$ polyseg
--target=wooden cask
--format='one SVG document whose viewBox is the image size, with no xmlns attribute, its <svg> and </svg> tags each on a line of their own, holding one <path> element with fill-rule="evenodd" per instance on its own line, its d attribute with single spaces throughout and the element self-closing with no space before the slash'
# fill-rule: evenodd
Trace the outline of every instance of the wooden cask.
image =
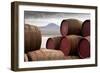
<svg viewBox="0 0 100 73">
<path fill-rule="evenodd" d="M 63 55 L 68 56 L 70 52 L 71 48 L 70 46 L 70 42 L 67 37 L 63 37 L 60 44 L 59 50 L 60 50 L 65 54 Z"/>
<path fill-rule="evenodd" d="M 82 38 L 81 36 L 75 35 L 69 35 L 65 37 L 61 40 L 60 49 L 64 54 L 65 56 L 72 55 L 78 55 L 78 48 L 77 50 L 79 42 Z"/>
<path fill-rule="evenodd" d="M 82 25 L 81 34 L 82 36 L 87 37 L 85 36 L 90 36 L 90 20 L 85 20 Z"/>
<path fill-rule="evenodd" d="M 61 22 L 60 31 L 62 35 L 62 36 L 71 35 L 71 34 L 76 35 L 80 35 L 81 31 L 82 23 L 80 20 L 74 19 L 68 19 L 64 20 Z"/>
<path fill-rule="evenodd" d="M 40 49 L 41 43 L 41 33 L 38 27 L 33 25 L 25 24 L 24 28 L 25 26 L 24 31 L 24 41 L 25 39 L 24 43 L 25 47 L 24 45 L 25 49 L 25 53 L 29 52 L 30 51 L 34 51 Z"/>
<path fill-rule="evenodd" d="M 69 55 L 78 55 L 78 46 L 80 41 L 83 37 L 82 36 L 74 35 L 65 36 L 68 38 L 68 39 L 70 43 L 70 49 L 71 47 Z"/>
<path fill-rule="evenodd" d="M 49 49 L 54 49 L 58 50 L 60 45 L 60 40 L 61 42 L 62 37 L 55 37 L 51 38 L 48 38 L 47 42 L 46 43 L 46 48 Z"/>
<path fill-rule="evenodd" d="M 33 52 L 28 52 L 28 56 L 31 60 L 32 61 L 38 61 L 51 60 L 60 60 L 64 59 L 64 54 L 59 50 L 45 49 L 39 49 L 41 50 L 31 51 Z"/>
<path fill-rule="evenodd" d="M 86 36 L 88 37 L 85 37 L 82 39 L 80 41 L 78 50 L 80 58 L 89 58 L 90 56 L 90 36 Z"/>
</svg>

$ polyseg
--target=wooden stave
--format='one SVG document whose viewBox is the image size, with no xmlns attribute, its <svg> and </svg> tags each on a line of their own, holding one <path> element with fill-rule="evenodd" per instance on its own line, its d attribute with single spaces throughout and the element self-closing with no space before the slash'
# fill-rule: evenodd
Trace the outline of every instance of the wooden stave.
<svg viewBox="0 0 100 73">
<path fill-rule="evenodd" d="M 26 54 L 28 50 L 29 52 L 30 44 L 30 25 L 29 24 L 25 24 L 24 27 L 24 47 L 25 49 L 24 50 Z M 28 35 L 28 36 L 27 37 L 27 35 Z M 28 39 L 27 40 L 27 38 L 28 38 Z"/>
</svg>

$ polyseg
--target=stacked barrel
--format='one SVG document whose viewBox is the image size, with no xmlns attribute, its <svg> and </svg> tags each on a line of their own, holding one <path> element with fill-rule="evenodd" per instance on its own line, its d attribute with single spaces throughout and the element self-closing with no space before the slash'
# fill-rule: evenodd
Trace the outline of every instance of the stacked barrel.
<svg viewBox="0 0 100 73">
<path fill-rule="evenodd" d="M 84 38 L 80 40 L 78 48 L 79 52 L 80 59 L 81 58 L 86 58 L 90 57 L 90 51 L 91 51 L 90 47 L 91 49 L 90 44 L 90 20 L 85 20 L 87 21 L 84 21 L 82 25 L 81 34 L 83 37 Z"/>
<path fill-rule="evenodd" d="M 66 59 L 70 59 L 68 58 L 74 59 L 71 57 L 75 56 L 75 59 L 78 58 L 76 59 L 83 58 L 81 59 L 90 57 L 90 20 L 86 20 L 83 22 L 79 20 L 75 19 L 66 19 L 62 21 L 60 27 L 60 31 L 62 36 L 54 37 L 52 37 L 48 39 L 46 44 L 46 48 L 51 49 L 57 50 L 61 50 L 64 54 L 66 57 Z"/>
</svg>

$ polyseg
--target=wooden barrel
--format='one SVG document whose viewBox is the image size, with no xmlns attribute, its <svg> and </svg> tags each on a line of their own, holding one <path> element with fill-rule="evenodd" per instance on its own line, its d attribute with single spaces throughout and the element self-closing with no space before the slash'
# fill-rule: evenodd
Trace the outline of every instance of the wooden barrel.
<svg viewBox="0 0 100 73">
<path fill-rule="evenodd" d="M 24 61 L 27 62 L 28 61 L 28 57 L 27 54 L 24 54 Z"/>
<path fill-rule="evenodd" d="M 68 56 L 70 52 L 70 48 L 71 50 L 70 46 L 70 42 L 67 37 L 63 37 L 60 43 L 60 45 L 59 49 L 63 52 L 65 56 Z"/>
<path fill-rule="evenodd" d="M 47 42 L 46 43 L 46 48 L 49 49 L 57 49 L 55 50 L 59 49 L 60 41 L 61 41 L 61 37 L 55 37 L 51 38 L 48 38 Z"/>
<path fill-rule="evenodd" d="M 79 45 L 78 51 L 79 53 L 80 58 L 86 58 L 90 57 L 90 36 L 86 36 L 88 37 L 84 37 L 84 38 L 80 40 Z"/>
<path fill-rule="evenodd" d="M 82 36 L 74 35 L 68 35 L 70 36 L 66 36 L 70 42 L 70 47 L 71 49 L 69 55 L 78 55 L 78 46 L 80 41 L 83 37 Z"/>
<path fill-rule="evenodd" d="M 76 19 L 68 19 L 64 20 L 61 22 L 60 31 L 63 37 L 64 36 L 72 34 L 79 35 L 80 35 L 81 32 L 82 22 Z"/>
<path fill-rule="evenodd" d="M 80 59 L 80 57 L 78 56 L 65 56 L 65 60 L 76 59 Z"/>
<path fill-rule="evenodd" d="M 81 34 L 81 35 L 85 37 L 86 36 L 90 36 L 90 20 L 85 20 L 82 25 Z"/>
<path fill-rule="evenodd" d="M 83 38 L 82 37 L 77 35 L 69 35 L 65 37 L 61 40 L 60 48 L 61 52 L 62 50 L 65 56 L 72 55 L 78 55 L 78 49 L 77 51 L 79 41 Z"/>
<path fill-rule="evenodd" d="M 38 61 L 51 60 L 60 60 L 64 59 L 64 54 L 59 50 L 45 49 L 40 49 L 42 50 L 31 51 L 33 52 L 28 52 L 28 56 L 31 60 L 32 61 Z"/>
<path fill-rule="evenodd" d="M 41 43 L 41 33 L 39 29 L 37 29 L 39 28 L 33 25 L 25 24 L 24 33 L 24 38 L 25 42 L 24 40 L 25 47 L 24 45 L 25 49 L 25 53 L 27 53 L 27 52 L 36 50 L 40 49 Z"/>
</svg>

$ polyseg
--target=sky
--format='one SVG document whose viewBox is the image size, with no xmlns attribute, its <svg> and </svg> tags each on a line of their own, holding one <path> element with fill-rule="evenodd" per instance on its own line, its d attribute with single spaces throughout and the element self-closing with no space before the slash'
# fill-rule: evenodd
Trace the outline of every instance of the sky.
<svg viewBox="0 0 100 73">
<path fill-rule="evenodd" d="M 54 23 L 58 25 L 59 27 L 63 19 L 67 19 L 71 18 L 78 19 L 81 21 L 85 21 L 86 19 L 90 19 L 90 14 L 86 13 L 63 13 L 59 12 L 61 13 L 55 12 L 41 12 L 33 11 L 35 12 L 31 11 L 24 11 L 25 24 L 29 24 L 39 26 L 39 27 L 48 25 L 50 23 Z"/>
</svg>

